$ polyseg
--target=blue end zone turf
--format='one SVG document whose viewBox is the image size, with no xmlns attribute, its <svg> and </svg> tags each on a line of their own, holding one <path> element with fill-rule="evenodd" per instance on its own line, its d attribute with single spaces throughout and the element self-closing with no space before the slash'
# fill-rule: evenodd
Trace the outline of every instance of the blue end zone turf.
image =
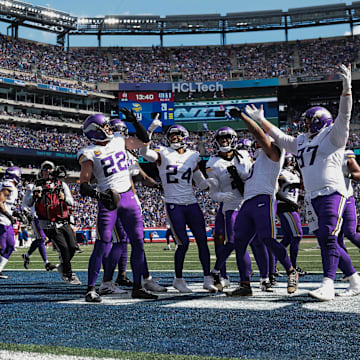
<svg viewBox="0 0 360 360">
<path fill-rule="evenodd" d="M 0 343 L 54 346 L 100 350 L 116 350 L 136 353 L 171 354 L 216 357 L 232 358 L 323 359 L 358 359 L 360 351 L 359 330 L 360 297 L 345 299 L 340 298 L 328 303 L 320 303 L 307 297 L 306 292 L 318 286 L 321 280 L 319 275 L 301 277 L 299 292 L 292 296 L 286 295 L 286 277 L 279 278 L 279 286 L 275 294 L 260 292 L 258 276 L 253 281 L 254 296 L 249 298 L 230 298 L 220 294 L 208 294 L 202 290 L 202 275 L 193 273 L 184 275 L 191 287 L 198 292 L 182 296 L 171 288 L 156 301 L 132 300 L 129 295 L 105 296 L 102 304 L 88 304 L 83 301 L 86 285 L 70 286 L 62 282 L 57 273 L 7 271 L 11 278 L 0 282 L 1 330 Z M 153 273 L 153 277 L 160 277 L 160 284 L 171 286 L 173 273 Z M 347 287 L 348 283 L 336 282 L 337 291 Z M 87 272 L 79 272 L 80 279 L 86 284 Z M 237 276 L 232 274 L 233 286 L 236 286 Z"/>
</svg>

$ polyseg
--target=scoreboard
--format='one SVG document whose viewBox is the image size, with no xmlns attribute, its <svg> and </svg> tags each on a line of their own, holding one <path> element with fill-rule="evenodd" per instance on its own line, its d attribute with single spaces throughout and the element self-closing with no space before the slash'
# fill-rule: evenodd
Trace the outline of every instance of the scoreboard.
<svg viewBox="0 0 360 360">
<path fill-rule="evenodd" d="M 157 114 L 162 122 L 163 126 L 169 126 L 174 124 L 174 96 L 172 91 L 119 91 L 119 109 L 125 107 L 133 110 L 138 119 L 146 129 L 147 129 Z M 134 132 L 134 128 L 131 124 L 127 124 L 130 132 Z M 155 131 L 162 131 L 160 127 Z"/>
</svg>

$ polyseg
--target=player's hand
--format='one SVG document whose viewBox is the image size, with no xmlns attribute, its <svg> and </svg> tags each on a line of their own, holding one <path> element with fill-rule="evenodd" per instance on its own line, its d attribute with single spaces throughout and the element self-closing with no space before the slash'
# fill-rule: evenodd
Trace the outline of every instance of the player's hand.
<svg viewBox="0 0 360 360">
<path fill-rule="evenodd" d="M 215 192 L 218 187 L 219 183 L 218 182 L 215 178 L 210 178 L 206 180 L 208 184 L 210 192 Z"/>
<path fill-rule="evenodd" d="M 213 195 L 214 200 L 218 201 L 219 202 L 230 202 L 237 199 L 236 195 L 235 195 L 231 192 L 218 192 Z"/>
<path fill-rule="evenodd" d="M 241 111 L 238 107 L 234 107 L 229 110 L 230 117 L 231 116 L 233 118 L 241 118 Z"/>
<path fill-rule="evenodd" d="M 259 124 L 260 124 L 265 120 L 263 106 L 262 104 L 259 109 L 253 104 L 250 105 L 252 106 L 246 105 L 245 110 L 249 117 L 255 121 Z"/>
<path fill-rule="evenodd" d="M 162 124 L 161 120 L 157 119 L 154 119 L 150 126 L 149 125 L 148 131 L 151 132 L 152 132 L 157 128 L 162 126 Z"/>
<path fill-rule="evenodd" d="M 137 123 L 138 121 L 137 117 L 136 116 L 133 111 L 127 108 L 122 108 L 120 109 L 121 113 L 125 116 L 125 121 L 131 123 Z"/>
<path fill-rule="evenodd" d="M 103 206 L 108 210 L 111 211 L 116 210 L 118 206 L 120 201 L 120 196 L 118 192 L 112 189 L 108 189 L 104 191 L 99 193 L 98 194 L 98 199 Z"/>
<path fill-rule="evenodd" d="M 343 64 L 341 64 L 339 68 L 339 70 L 338 74 L 342 80 L 343 86 L 343 92 L 346 93 L 350 91 L 351 91 L 351 65 L 350 63 L 347 67 Z"/>
<path fill-rule="evenodd" d="M 59 192 L 59 199 L 61 200 L 65 200 L 65 196 L 64 192 Z"/>
</svg>

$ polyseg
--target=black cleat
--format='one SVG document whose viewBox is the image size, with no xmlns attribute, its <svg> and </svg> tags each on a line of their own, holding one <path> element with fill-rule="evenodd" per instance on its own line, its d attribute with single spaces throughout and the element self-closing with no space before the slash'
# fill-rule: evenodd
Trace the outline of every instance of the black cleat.
<svg viewBox="0 0 360 360">
<path fill-rule="evenodd" d="M 303 276 L 308 275 L 308 272 L 305 271 L 299 267 L 297 267 L 296 270 L 299 276 Z"/>
<path fill-rule="evenodd" d="M 27 271 L 29 268 L 30 259 L 27 255 L 26 257 L 26 254 L 22 254 L 22 256 L 24 263 L 24 267 Z"/>
<path fill-rule="evenodd" d="M 115 285 L 118 286 L 131 287 L 133 286 L 133 282 L 125 275 L 126 276 L 123 275 L 119 276 L 118 276 L 115 282 Z"/>
<path fill-rule="evenodd" d="M 220 273 L 216 273 L 212 272 L 209 274 L 213 277 L 214 281 L 214 286 L 219 290 L 217 291 L 222 291 L 223 289 L 223 285 L 221 283 Z"/>
<path fill-rule="evenodd" d="M 260 287 L 261 291 L 266 292 L 274 292 L 274 288 L 273 290 L 272 285 L 270 281 L 269 280 L 265 280 L 261 282 Z"/>
<path fill-rule="evenodd" d="M 158 299 L 158 296 L 153 294 L 152 293 L 148 291 L 143 288 L 138 288 L 140 289 L 133 289 L 132 292 L 132 298 L 135 299 Z"/>
<path fill-rule="evenodd" d="M 56 265 L 50 264 L 52 263 L 48 263 L 44 265 L 46 266 L 45 267 L 46 271 L 51 271 L 57 268 Z"/>
<path fill-rule="evenodd" d="M 101 296 L 93 289 L 94 290 L 91 290 L 86 293 L 85 300 L 87 302 L 100 303 L 102 300 Z"/>
<path fill-rule="evenodd" d="M 275 275 L 274 274 L 270 274 L 272 275 L 269 275 L 269 280 L 271 284 L 273 287 L 277 285 L 278 283 Z"/>
<path fill-rule="evenodd" d="M 252 290 L 250 284 L 240 284 L 239 287 L 232 291 L 227 291 L 226 294 L 228 296 L 236 297 L 251 296 L 253 295 Z"/>
</svg>

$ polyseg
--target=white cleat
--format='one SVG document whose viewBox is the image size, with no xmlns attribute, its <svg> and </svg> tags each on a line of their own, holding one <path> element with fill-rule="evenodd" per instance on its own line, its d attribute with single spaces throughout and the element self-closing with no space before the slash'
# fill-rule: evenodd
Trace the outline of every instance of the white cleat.
<svg viewBox="0 0 360 360">
<path fill-rule="evenodd" d="M 124 294 L 128 292 L 118 287 L 111 281 L 106 281 L 108 282 L 102 282 L 99 288 L 99 293 L 100 295 L 115 294 Z"/>
<path fill-rule="evenodd" d="M 204 280 L 203 289 L 207 290 L 212 293 L 216 293 L 218 292 L 218 288 L 214 285 L 214 280 L 213 276 L 209 275 L 208 276 L 204 276 Z"/>
<path fill-rule="evenodd" d="M 177 278 L 175 277 L 173 281 L 173 287 L 179 291 L 181 293 L 192 293 L 193 291 L 189 288 L 188 288 L 186 283 L 184 279 L 182 278 Z"/>
<path fill-rule="evenodd" d="M 335 297 L 334 282 L 333 280 L 328 278 L 324 278 L 321 287 L 315 290 L 309 292 L 308 295 L 313 298 L 317 299 L 321 301 L 330 301 L 334 299 Z"/>
<path fill-rule="evenodd" d="M 223 288 L 229 288 L 231 287 L 231 283 L 229 278 L 226 279 L 222 277 L 220 277 L 220 282 Z"/>
<path fill-rule="evenodd" d="M 158 284 L 151 276 L 148 278 L 143 280 L 143 286 L 145 289 L 146 290 L 152 292 L 167 292 L 167 288 Z"/>
<path fill-rule="evenodd" d="M 360 294 L 360 278 L 358 274 L 356 273 L 355 273 L 347 278 L 349 280 L 350 284 L 350 285 L 345 291 L 338 294 L 338 296 L 343 297 L 349 297 L 356 296 Z"/>
</svg>

